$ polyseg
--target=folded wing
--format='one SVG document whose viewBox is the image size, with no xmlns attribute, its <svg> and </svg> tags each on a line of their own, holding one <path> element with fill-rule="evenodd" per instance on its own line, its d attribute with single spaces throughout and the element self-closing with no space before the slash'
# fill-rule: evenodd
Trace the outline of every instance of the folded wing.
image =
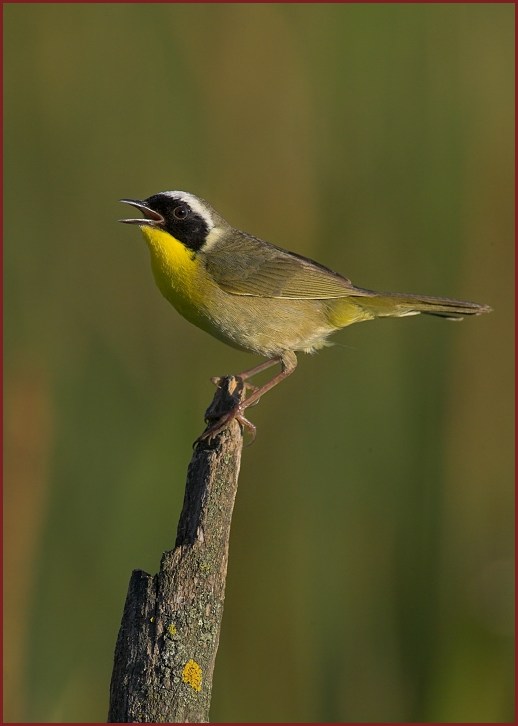
<svg viewBox="0 0 518 726">
<path fill-rule="evenodd" d="M 210 274 L 220 287 L 230 294 L 247 296 L 300 299 L 330 299 L 352 296 L 371 296 L 373 292 L 355 287 L 350 280 L 307 258 L 288 252 L 243 233 L 236 233 L 231 239 L 218 244 L 218 253 L 210 255 L 205 263 Z"/>
</svg>

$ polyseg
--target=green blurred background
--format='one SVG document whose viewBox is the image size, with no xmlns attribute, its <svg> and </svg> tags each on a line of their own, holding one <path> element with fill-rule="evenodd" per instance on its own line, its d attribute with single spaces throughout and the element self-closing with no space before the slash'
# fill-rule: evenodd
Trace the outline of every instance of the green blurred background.
<svg viewBox="0 0 518 726">
<path fill-rule="evenodd" d="M 116 200 L 177 188 L 206 197 L 232 224 L 331 266 L 366 287 L 473 299 L 494 306 L 493 314 L 457 324 L 426 316 L 357 325 L 335 336 L 336 345 L 312 358 L 302 356 L 296 374 L 252 410 L 258 439 L 244 454 L 232 534 L 224 621 L 215 674 L 212 721 L 501 721 L 513 720 L 513 389 L 514 7 L 508 4 L 294 5 L 142 5 L 4 5 L 5 63 L 5 719 L 12 721 L 103 721 L 106 717 L 113 652 L 131 569 L 157 570 L 162 552 L 173 546 L 188 461 L 213 392 L 209 376 L 239 370 L 260 361 L 224 346 L 182 320 L 156 291 L 139 231 L 115 223 L 126 211 Z"/>
</svg>

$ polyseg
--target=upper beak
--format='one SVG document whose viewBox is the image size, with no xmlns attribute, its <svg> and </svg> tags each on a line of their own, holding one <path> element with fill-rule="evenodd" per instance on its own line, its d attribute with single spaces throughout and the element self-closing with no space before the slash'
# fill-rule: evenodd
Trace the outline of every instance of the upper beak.
<svg viewBox="0 0 518 726">
<path fill-rule="evenodd" d="M 165 221 L 163 216 L 147 206 L 143 201 L 128 199 L 120 199 L 121 202 L 126 203 L 140 210 L 144 214 L 144 218 L 130 218 L 117 220 L 121 222 L 131 224 L 155 226 L 164 222 Z"/>
</svg>

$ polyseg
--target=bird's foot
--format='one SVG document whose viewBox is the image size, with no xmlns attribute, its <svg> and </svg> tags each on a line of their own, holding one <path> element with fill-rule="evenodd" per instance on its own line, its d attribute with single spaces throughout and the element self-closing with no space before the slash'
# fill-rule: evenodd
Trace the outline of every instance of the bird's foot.
<svg viewBox="0 0 518 726">
<path fill-rule="evenodd" d="M 244 413 L 246 406 L 245 401 L 241 400 L 243 391 L 248 385 L 240 376 L 230 376 L 228 377 L 213 377 L 212 382 L 220 388 L 225 389 L 223 399 L 216 397 L 207 410 L 205 416 L 208 426 L 204 432 L 195 440 L 193 447 L 204 440 L 210 442 L 230 424 L 233 419 L 237 420 L 243 428 L 249 431 L 251 435 L 251 444 L 255 438 L 257 428 L 245 417 Z"/>
<path fill-rule="evenodd" d="M 255 440 L 256 432 L 256 427 L 244 416 L 244 408 L 240 403 L 209 425 L 207 429 L 198 437 L 194 443 L 196 445 L 204 440 L 210 442 L 220 433 L 230 425 L 231 421 L 236 420 L 244 429 L 248 431 L 251 437 L 247 445 L 250 445 Z"/>
</svg>

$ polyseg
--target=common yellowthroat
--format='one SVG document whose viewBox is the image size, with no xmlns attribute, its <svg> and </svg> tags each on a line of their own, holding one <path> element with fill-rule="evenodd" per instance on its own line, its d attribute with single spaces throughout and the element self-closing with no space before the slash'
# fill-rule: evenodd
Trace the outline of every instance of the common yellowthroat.
<svg viewBox="0 0 518 726">
<path fill-rule="evenodd" d="M 354 286 L 347 278 L 310 259 L 283 249 L 232 227 L 208 203 L 192 194 L 181 191 L 165 191 L 141 200 L 125 199 L 119 200 L 138 209 L 144 217 L 119 220 L 140 227 L 149 248 L 153 273 L 160 292 L 186 319 L 231 346 L 263 356 L 267 361 L 236 376 L 246 382 L 252 376 L 278 363 L 282 370 L 259 388 L 246 383 L 251 390 L 247 398 L 206 430 L 200 439 L 212 438 L 234 418 L 255 435 L 255 427 L 243 416 L 246 409 L 295 370 L 297 364 L 296 351 L 311 353 L 326 345 L 330 334 L 351 324 L 380 317 L 401 317 L 423 313 L 454 319 L 490 312 L 490 306 L 446 298 L 374 291 Z"/>
</svg>

